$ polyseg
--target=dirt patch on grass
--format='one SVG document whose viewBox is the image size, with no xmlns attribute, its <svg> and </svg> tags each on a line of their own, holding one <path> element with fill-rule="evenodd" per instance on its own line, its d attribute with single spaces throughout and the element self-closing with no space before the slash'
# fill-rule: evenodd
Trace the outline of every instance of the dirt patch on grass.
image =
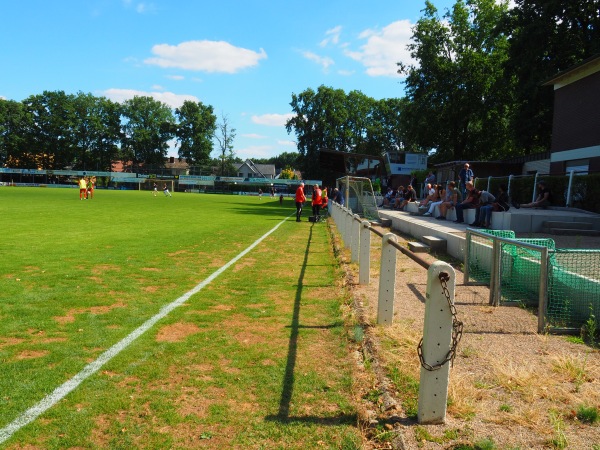
<svg viewBox="0 0 600 450">
<path fill-rule="evenodd" d="M 62 325 L 75 322 L 77 314 L 92 313 L 90 314 L 98 315 L 105 314 L 116 308 L 123 308 L 127 306 L 122 302 L 118 302 L 111 305 L 105 305 L 97 306 L 86 308 L 75 308 L 70 310 L 63 316 L 56 316 L 52 318 L 57 322 Z"/>
<path fill-rule="evenodd" d="M 157 342 L 180 342 L 186 339 L 188 336 L 199 333 L 201 331 L 199 327 L 192 323 L 176 323 L 174 324 L 166 325 L 160 328 L 157 334 L 156 339 Z"/>
<path fill-rule="evenodd" d="M 518 307 L 488 306 L 489 288 L 481 286 L 464 286 L 459 264 L 455 264 L 457 286 L 455 300 L 459 320 L 464 323 L 464 330 L 454 365 L 451 369 L 446 423 L 442 425 L 418 425 L 416 418 L 420 366 L 416 349 L 422 335 L 426 293 L 427 272 L 407 257 L 398 254 L 397 278 L 393 325 L 386 327 L 375 325 L 377 320 L 379 249 L 372 251 L 372 270 L 370 286 L 357 285 L 356 267 L 349 264 L 349 256 L 345 250 L 340 253 L 354 304 L 353 311 L 355 321 L 362 326 L 349 329 L 350 339 L 356 341 L 356 397 L 369 448 L 437 449 L 448 448 L 520 448 L 535 449 L 558 448 L 589 448 L 600 443 L 600 425 L 587 423 L 581 413 L 584 408 L 600 408 L 600 352 L 562 336 L 538 334 L 536 313 Z M 437 260 L 433 255 L 420 255 L 430 263 Z M 557 247 L 570 244 L 557 238 Z M 399 235 L 399 242 L 405 246 L 408 242 Z"/>
</svg>

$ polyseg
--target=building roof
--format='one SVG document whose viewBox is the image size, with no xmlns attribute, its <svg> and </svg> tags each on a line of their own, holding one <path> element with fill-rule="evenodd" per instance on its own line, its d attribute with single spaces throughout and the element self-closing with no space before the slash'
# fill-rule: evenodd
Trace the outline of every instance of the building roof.
<svg viewBox="0 0 600 450">
<path fill-rule="evenodd" d="M 237 168 L 238 171 L 245 165 L 255 174 L 260 178 L 264 177 L 265 178 L 274 178 L 276 174 L 275 165 L 271 164 L 255 164 L 248 158 L 244 163 L 240 164 Z"/>
<path fill-rule="evenodd" d="M 575 65 L 551 78 L 542 84 L 544 86 L 554 86 L 555 89 L 565 86 L 588 76 L 599 71 L 600 71 L 600 54 L 597 54 Z"/>
</svg>

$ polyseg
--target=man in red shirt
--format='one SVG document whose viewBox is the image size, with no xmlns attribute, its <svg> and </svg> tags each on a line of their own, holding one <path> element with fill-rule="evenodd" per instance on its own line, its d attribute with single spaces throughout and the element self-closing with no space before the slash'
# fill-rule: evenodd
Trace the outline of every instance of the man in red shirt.
<svg viewBox="0 0 600 450">
<path fill-rule="evenodd" d="M 322 192 L 317 183 L 316 185 L 315 183 L 312 196 L 312 206 L 313 216 L 318 217 L 322 202 Z"/>
<path fill-rule="evenodd" d="M 297 208 L 296 215 L 296 221 L 299 222 L 301 221 L 300 216 L 301 218 L 302 209 L 303 205 L 306 200 L 306 198 L 304 192 L 304 183 L 301 183 L 297 189 L 296 192 L 295 196 L 296 210 Z"/>
</svg>

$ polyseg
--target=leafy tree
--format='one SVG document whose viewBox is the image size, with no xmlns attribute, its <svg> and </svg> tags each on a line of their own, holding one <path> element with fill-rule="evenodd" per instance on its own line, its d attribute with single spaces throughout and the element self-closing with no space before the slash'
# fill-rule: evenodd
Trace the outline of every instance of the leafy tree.
<svg viewBox="0 0 600 450">
<path fill-rule="evenodd" d="M 507 37 L 497 29 L 497 25 L 507 12 L 507 2 L 498 3 L 494 0 L 458 0 L 452 9 L 440 17 L 431 1 L 426 1 L 424 15 L 416 24 L 409 48 L 412 56 L 419 64 L 400 68 L 407 73 L 406 92 L 409 100 L 406 121 L 410 129 L 409 134 L 417 146 L 435 150 L 435 160 L 488 159 L 506 152 L 510 145 L 507 135 L 510 104 L 502 100 L 507 88 L 504 77 L 503 66 L 507 58 Z"/>
<path fill-rule="evenodd" d="M 12 167 L 20 167 L 18 157 L 21 153 L 23 148 L 23 134 L 22 130 L 27 120 L 25 115 L 26 113 L 23 104 L 20 102 L 9 100 L 0 99 L 0 165 L 6 164 Z"/>
<path fill-rule="evenodd" d="M 227 116 L 222 114 L 221 121 L 217 125 L 217 134 L 214 135 L 219 145 L 220 157 L 219 164 L 220 162 L 220 176 L 226 176 L 235 173 L 234 162 L 236 157 L 233 148 L 233 144 L 236 133 L 236 129 L 232 127 Z"/>
<path fill-rule="evenodd" d="M 216 116 L 214 115 L 212 106 L 206 106 L 200 102 L 196 103 L 191 101 L 186 100 L 181 107 L 175 110 L 175 114 L 179 121 L 177 128 L 176 135 L 179 142 L 179 149 L 178 153 L 180 158 L 184 158 L 189 165 L 203 165 L 210 161 L 210 154 L 213 149 L 213 143 L 212 139 L 216 129 Z"/>
<path fill-rule="evenodd" d="M 23 131 L 24 142 L 18 159 L 23 167 L 42 167 L 46 169 L 62 169 L 71 165 L 77 144 L 73 131 L 73 126 L 75 122 L 74 105 L 74 96 L 68 95 L 63 91 L 45 91 L 41 94 L 29 97 L 23 101 L 27 120 L 24 124 Z"/>
<path fill-rule="evenodd" d="M 515 133 L 514 139 L 519 147 L 526 149 L 527 153 L 535 151 L 546 150 L 550 147 L 552 120 L 553 91 L 551 87 L 543 86 L 544 82 L 564 70 L 600 52 L 600 0 L 514 0 L 515 5 L 507 19 L 502 23 L 505 33 L 510 35 L 509 59 L 506 63 L 506 73 L 517 80 L 513 87 L 517 108 L 511 123 Z"/>
<path fill-rule="evenodd" d="M 289 166 L 283 169 L 282 168 L 279 178 L 282 179 L 298 179 L 298 178 L 294 171 L 291 167 L 290 168 Z"/>
<path fill-rule="evenodd" d="M 103 97 L 96 97 L 90 94 L 80 93 L 73 99 L 74 113 L 73 130 L 76 146 L 73 163 L 74 168 L 84 169 L 109 170 L 113 159 L 117 156 L 120 139 L 120 120 L 121 106 Z"/>
<path fill-rule="evenodd" d="M 169 146 L 168 141 L 173 138 L 175 127 L 173 114 L 169 106 L 148 96 L 138 96 L 124 102 L 123 109 L 123 114 L 125 121 L 123 125 L 123 156 L 131 160 L 135 169 L 142 163 L 158 167 L 163 167 Z"/>
</svg>

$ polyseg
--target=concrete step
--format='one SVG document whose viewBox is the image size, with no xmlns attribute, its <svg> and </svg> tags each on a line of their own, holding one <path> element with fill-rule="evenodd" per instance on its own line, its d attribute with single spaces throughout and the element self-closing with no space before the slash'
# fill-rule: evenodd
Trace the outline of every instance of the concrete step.
<svg viewBox="0 0 600 450">
<path fill-rule="evenodd" d="M 600 230 L 577 229 L 569 228 L 552 228 L 544 227 L 543 229 L 545 233 L 553 234 L 557 235 L 574 236 L 600 236 Z"/>
<path fill-rule="evenodd" d="M 421 242 L 408 242 L 408 246 L 410 251 L 414 253 L 426 253 L 430 251 L 430 247 L 427 245 Z"/>
<path fill-rule="evenodd" d="M 440 238 L 436 236 L 424 236 L 420 239 L 422 240 L 424 244 L 428 245 L 432 250 L 445 252 L 447 247 L 447 243 L 446 239 Z"/>
<path fill-rule="evenodd" d="M 592 223 L 586 222 L 577 222 L 555 221 L 544 221 L 543 226 L 548 228 L 565 229 L 591 230 L 594 228 Z"/>
</svg>

